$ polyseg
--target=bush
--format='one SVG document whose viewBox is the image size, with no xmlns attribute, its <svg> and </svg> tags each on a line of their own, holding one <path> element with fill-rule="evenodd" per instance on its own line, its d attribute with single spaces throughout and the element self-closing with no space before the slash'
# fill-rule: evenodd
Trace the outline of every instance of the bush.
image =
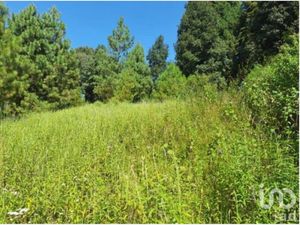
<svg viewBox="0 0 300 225">
<path fill-rule="evenodd" d="M 201 75 L 198 74 L 189 76 L 187 80 L 186 89 L 186 96 L 191 97 L 203 97 L 210 101 L 215 99 L 219 91 L 224 89 L 226 85 L 225 79 L 219 76 L 219 75 L 215 73 L 213 74 L 205 75 L 201 74 Z"/>
<path fill-rule="evenodd" d="M 174 64 L 169 64 L 166 69 L 159 77 L 157 80 L 155 90 L 154 89 L 153 97 L 161 100 L 171 98 L 176 98 L 181 97 L 185 94 L 186 80 L 185 76 L 182 73 L 178 67 Z"/>
<path fill-rule="evenodd" d="M 252 116 L 255 122 L 262 123 L 271 128 L 271 130 L 289 136 L 298 134 L 298 98 L 299 94 L 298 89 L 299 56 L 298 51 L 298 36 L 295 35 L 288 38 L 286 44 L 282 46 L 279 54 L 270 60 L 268 64 L 264 66 L 256 66 L 249 74 L 244 83 L 245 96 L 247 104 L 248 104 L 252 111 Z"/>
<path fill-rule="evenodd" d="M 137 102 L 145 98 L 149 97 L 150 93 L 151 93 L 152 83 L 150 76 L 144 77 L 138 74 L 134 71 L 131 69 L 125 69 L 117 76 L 119 76 L 116 81 L 116 88 L 114 98 L 114 100 L 124 101 L 131 102 Z"/>
</svg>

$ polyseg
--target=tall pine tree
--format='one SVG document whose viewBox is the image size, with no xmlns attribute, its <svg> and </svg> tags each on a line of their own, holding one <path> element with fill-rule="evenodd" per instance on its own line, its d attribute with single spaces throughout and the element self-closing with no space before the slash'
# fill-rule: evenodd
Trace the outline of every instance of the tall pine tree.
<svg viewBox="0 0 300 225">
<path fill-rule="evenodd" d="M 131 35 L 129 29 L 124 22 L 124 18 L 122 17 L 121 17 L 118 22 L 117 26 L 113 31 L 112 35 L 109 36 L 108 39 L 110 49 L 111 53 L 115 59 L 119 62 L 126 58 L 129 49 L 133 46 L 134 42 L 134 38 Z"/>
<path fill-rule="evenodd" d="M 9 22 L 9 27 L 15 36 L 19 36 L 22 47 L 21 54 L 27 58 L 33 65 L 33 67 L 29 77 L 30 84 L 29 91 L 36 94 L 40 100 L 48 103 L 55 108 L 61 108 L 73 105 L 80 101 L 79 72 L 75 55 L 70 49 L 70 43 L 65 38 L 65 27 L 57 10 L 53 8 L 48 12 L 42 15 L 39 14 L 35 6 L 31 5 L 17 15 L 13 15 L 11 20 Z"/>
<path fill-rule="evenodd" d="M 0 117 L 7 116 L 17 116 L 27 111 L 32 110 L 37 107 L 38 102 L 35 94 L 28 92 L 29 84 L 29 73 L 31 72 L 32 66 L 27 58 L 20 54 L 21 49 L 20 42 L 18 38 L 14 36 L 10 30 L 5 28 L 5 25 L 7 21 L 8 10 L 0 3 L 0 72 Z"/>
<path fill-rule="evenodd" d="M 164 42 L 164 39 L 162 35 L 160 35 L 156 40 L 154 44 L 150 49 L 147 56 L 147 60 L 149 61 L 149 65 L 151 69 L 151 71 L 152 79 L 155 80 L 158 78 L 159 74 L 160 74 L 165 70 L 167 63 L 166 61 L 168 56 L 168 44 L 167 46 Z"/>
</svg>

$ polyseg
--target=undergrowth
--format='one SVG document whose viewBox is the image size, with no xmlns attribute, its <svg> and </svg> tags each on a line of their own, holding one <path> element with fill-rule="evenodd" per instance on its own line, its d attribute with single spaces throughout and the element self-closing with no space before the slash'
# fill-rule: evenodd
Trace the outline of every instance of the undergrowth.
<svg viewBox="0 0 300 225">
<path fill-rule="evenodd" d="M 1 190 L 0 223 L 259 223 L 273 223 L 283 210 L 275 204 L 270 210 L 262 209 L 259 205 L 258 192 L 262 183 L 266 191 L 275 188 L 289 188 L 298 194 L 298 170 L 294 158 L 288 154 L 293 147 L 267 133 L 258 126 L 253 128 L 247 108 L 240 102 L 239 93 L 219 93 L 214 99 L 194 98 L 184 101 L 178 100 L 166 101 L 162 103 L 114 104 L 96 104 L 58 111 L 33 114 L 18 121 L 1 121 L 0 137 L 1 165 Z M 21 208 L 29 209 L 26 213 L 18 216 L 11 216 L 7 213 Z"/>
</svg>

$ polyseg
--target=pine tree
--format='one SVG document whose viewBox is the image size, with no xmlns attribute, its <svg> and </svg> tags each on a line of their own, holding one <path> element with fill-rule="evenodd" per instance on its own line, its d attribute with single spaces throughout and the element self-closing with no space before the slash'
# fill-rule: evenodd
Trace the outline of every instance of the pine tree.
<svg viewBox="0 0 300 225">
<path fill-rule="evenodd" d="M 97 47 L 95 55 L 95 68 L 94 85 L 93 92 L 96 100 L 104 101 L 105 102 L 112 98 L 114 95 L 115 86 L 115 82 L 117 75 L 120 71 L 120 67 L 116 59 L 109 55 L 107 50 L 105 46 L 101 45 Z"/>
<path fill-rule="evenodd" d="M 108 54 L 108 50 L 107 49 L 104 45 L 101 45 L 97 47 L 95 54 L 96 68 L 95 67 L 97 76 L 107 77 L 116 75 L 116 74 L 120 72 L 120 69 L 117 61 L 113 57 Z"/>
<path fill-rule="evenodd" d="M 165 70 L 166 66 L 167 65 L 166 60 L 168 56 L 168 45 L 164 44 L 164 39 L 162 35 L 160 35 L 156 40 L 154 44 L 150 49 L 147 56 L 147 60 L 149 61 L 149 65 L 151 69 L 151 71 L 152 79 L 155 80 L 158 78 L 159 74 L 160 74 Z"/>
<path fill-rule="evenodd" d="M 116 98 L 119 100 L 124 100 L 132 102 L 136 102 L 141 100 L 150 96 L 152 88 L 152 84 L 151 75 L 150 69 L 146 63 L 144 53 L 143 47 L 138 43 L 134 48 L 128 55 L 128 57 L 124 64 L 124 68 L 119 76 L 117 81 L 116 94 Z"/>
<path fill-rule="evenodd" d="M 143 45 L 137 44 L 130 53 L 129 53 L 124 65 L 124 69 L 131 69 L 142 77 L 149 77 L 150 75 L 150 69 L 145 60 L 144 50 L 142 46 Z"/>
<path fill-rule="evenodd" d="M 5 24 L 7 20 L 7 16 L 8 10 L 0 3 L 0 72 L 0 117 L 9 116 L 17 116 L 23 113 L 34 109 L 38 103 L 36 96 L 28 91 L 29 85 L 28 75 L 32 68 L 32 66 L 28 60 L 20 54 L 21 46 L 20 48 L 20 43 L 17 37 L 15 37 L 9 29 L 5 29 Z"/>
<path fill-rule="evenodd" d="M 77 68 L 77 62 L 74 54 L 70 50 L 70 43 L 64 38 L 65 34 L 65 27 L 57 10 L 53 8 L 48 12 L 42 15 L 38 14 L 36 7 L 31 5 L 17 15 L 13 15 L 11 20 L 9 22 L 9 28 L 12 30 L 13 34 L 20 38 L 22 47 L 21 54 L 27 58 L 34 65 L 29 75 L 30 86 L 29 87 L 29 91 L 36 94 L 40 100 L 49 103 L 55 108 L 61 108 L 72 105 L 80 101 L 79 75 L 79 71 Z"/>
<path fill-rule="evenodd" d="M 111 53 L 115 59 L 119 62 L 126 58 L 129 49 L 133 46 L 134 42 L 134 38 L 131 35 L 128 27 L 125 25 L 123 16 L 121 17 L 118 22 L 117 26 L 113 31 L 112 35 L 109 36 L 108 39 L 109 44 Z"/>
</svg>

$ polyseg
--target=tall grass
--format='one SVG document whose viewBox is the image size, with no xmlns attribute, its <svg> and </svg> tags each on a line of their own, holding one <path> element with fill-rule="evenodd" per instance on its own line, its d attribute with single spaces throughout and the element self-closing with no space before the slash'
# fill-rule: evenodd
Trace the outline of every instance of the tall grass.
<svg viewBox="0 0 300 225">
<path fill-rule="evenodd" d="M 95 104 L 54 112 L 33 114 L 18 121 L 1 121 L 0 137 L 1 165 L 1 193 L 0 222 L 5 223 L 227 223 L 238 223 L 275 222 L 273 216 L 281 210 L 278 206 L 266 211 L 260 208 L 257 201 L 259 184 L 264 184 L 265 188 L 288 187 L 297 193 L 298 187 L 297 167 L 292 157 L 286 154 L 291 147 L 276 140 L 276 136 L 270 136 L 261 131 L 259 127 L 254 128 L 250 125 L 247 110 L 240 102 L 236 94 L 223 94 L 210 101 L 206 99 L 191 99 L 185 102 L 177 100 L 160 103 L 121 104 Z M 18 216 L 12 216 L 7 213 L 26 207 L 28 212 Z"/>
</svg>

